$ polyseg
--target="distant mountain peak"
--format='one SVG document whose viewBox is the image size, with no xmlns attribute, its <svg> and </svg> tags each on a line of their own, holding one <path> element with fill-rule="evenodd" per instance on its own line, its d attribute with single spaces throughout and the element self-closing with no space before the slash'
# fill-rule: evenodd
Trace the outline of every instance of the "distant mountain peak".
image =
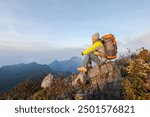
<svg viewBox="0 0 150 117">
<path fill-rule="evenodd" d="M 76 73 L 77 72 L 76 68 L 80 66 L 81 66 L 82 62 L 82 59 L 79 57 L 75 56 L 73 57 L 72 57 L 68 60 L 59 61 L 57 60 L 53 61 L 50 65 L 49 63 L 49 66 L 51 70 L 57 72 L 55 71 L 63 72 L 64 70 L 64 72 L 68 71 L 66 72 Z"/>
<path fill-rule="evenodd" d="M 54 60 L 53 63 L 58 63 L 59 61 L 58 60 Z"/>
<path fill-rule="evenodd" d="M 81 57 L 75 56 L 73 57 L 70 58 L 72 59 L 81 59 Z"/>
</svg>

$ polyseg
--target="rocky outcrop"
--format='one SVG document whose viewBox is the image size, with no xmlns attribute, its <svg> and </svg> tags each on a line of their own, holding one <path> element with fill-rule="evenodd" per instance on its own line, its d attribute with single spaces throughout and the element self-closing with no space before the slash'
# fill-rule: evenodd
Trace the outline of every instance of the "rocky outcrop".
<svg viewBox="0 0 150 117">
<path fill-rule="evenodd" d="M 41 87 L 44 88 L 49 88 L 53 86 L 54 86 L 54 79 L 53 75 L 49 74 L 44 78 L 44 80 L 42 82 Z"/>
<path fill-rule="evenodd" d="M 98 65 L 88 71 L 88 77 L 85 77 L 85 75 L 81 73 L 79 74 L 75 80 L 73 80 L 72 85 L 76 88 L 79 82 L 84 83 L 84 82 L 87 78 L 90 80 L 88 80 L 91 86 L 90 91 L 85 97 L 85 95 L 84 93 L 75 95 L 77 98 L 76 99 L 84 98 L 82 97 L 89 99 L 90 97 L 89 93 L 93 95 L 95 92 L 93 91 L 96 91 L 98 93 L 96 94 L 97 98 L 95 99 L 121 99 L 122 95 L 121 94 L 121 77 L 120 70 L 119 70 L 117 65 L 113 62 L 109 62 L 101 66 L 98 66 Z M 89 94 L 89 98 L 88 96 Z"/>
<path fill-rule="evenodd" d="M 57 100 L 103 100 L 118 99 L 122 99 L 122 97 L 121 82 L 122 78 L 120 74 L 120 71 L 117 66 L 114 62 L 110 62 L 103 65 L 94 67 L 89 70 L 87 75 L 81 73 L 79 74 L 74 74 L 70 76 L 66 77 L 53 76 L 50 74 L 44 78 L 44 79 L 41 85 L 42 88 L 41 88 L 27 99 L 32 99 L 37 100 L 35 99 Z"/>
</svg>

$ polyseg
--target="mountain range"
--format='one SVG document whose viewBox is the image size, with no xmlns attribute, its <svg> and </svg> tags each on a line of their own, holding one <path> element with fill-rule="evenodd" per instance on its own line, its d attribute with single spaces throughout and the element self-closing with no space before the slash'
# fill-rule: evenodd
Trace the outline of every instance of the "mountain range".
<svg viewBox="0 0 150 117">
<path fill-rule="evenodd" d="M 77 72 L 76 68 L 81 65 L 82 61 L 80 57 L 72 57 L 72 58 L 68 60 L 60 61 L 56 60 L 51 63 L 52 64 L 47 65 L 43 65 L 33 62 L 34 63 L 25 64 L 21 63 L 21 64 L 14 65 L 10 65 L 4 66 L 0 68 L 0 93 L 2 93 L 8 91 L 12 88 L 21 83 L 28 80 L 39 80 L 44 77 L 49 73 L 55 74 L 58 75 L 64 75 L 66 76 Z"/>
<path fill-rule="evenodd" d="M 0 93 L 7 91 L 18 84 L 24 81 L 33 79 L 37 79 L 37 80 L 41 78 L 46 75 L 50 72 L 49 66 L 45 65 L 41 65 L 36 63 L 31 63 L 27 64 L 23 64 L 13 65 L 4 66 L 1 68 L 0 69 Z"/>
</svg>

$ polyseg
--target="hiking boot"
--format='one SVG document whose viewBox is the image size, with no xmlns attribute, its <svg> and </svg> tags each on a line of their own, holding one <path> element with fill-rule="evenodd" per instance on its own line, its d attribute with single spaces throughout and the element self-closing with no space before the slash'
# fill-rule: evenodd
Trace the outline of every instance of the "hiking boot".
<svg viewBox="0 0 150 117">
<path fill-rule="evenodd" d="M 84 67 L 80 67 L 78 68 L 77 69 L 77 70 L 83 73 L 87 72 L 87 69 Z"/>
</svg>

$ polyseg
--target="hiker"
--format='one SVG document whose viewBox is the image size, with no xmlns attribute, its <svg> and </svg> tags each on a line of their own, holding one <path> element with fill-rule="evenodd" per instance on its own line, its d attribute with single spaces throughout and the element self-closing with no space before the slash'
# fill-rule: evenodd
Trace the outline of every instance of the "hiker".
<svg viewBox="0 0 150 117">
<path fill-rule="evenodd" d="M 85 55 L 85 58 L 84 58 L 82 67 L 77 68 L 77 70 L 83 73 L 87 72 L 89 68 L 90 68 L 92 67 L 91 62 L 93 61 L 95 64 L 100 65 L 104 64 L 106 61 L 107 60 L 105 52 L 105 48 L 102 42 L 102 41 L 99 36 L 99 33 L 95 33 L 92 37 L 92 45 L 88 48 L 82 52 L 82 55 Z"/>
</svg>

